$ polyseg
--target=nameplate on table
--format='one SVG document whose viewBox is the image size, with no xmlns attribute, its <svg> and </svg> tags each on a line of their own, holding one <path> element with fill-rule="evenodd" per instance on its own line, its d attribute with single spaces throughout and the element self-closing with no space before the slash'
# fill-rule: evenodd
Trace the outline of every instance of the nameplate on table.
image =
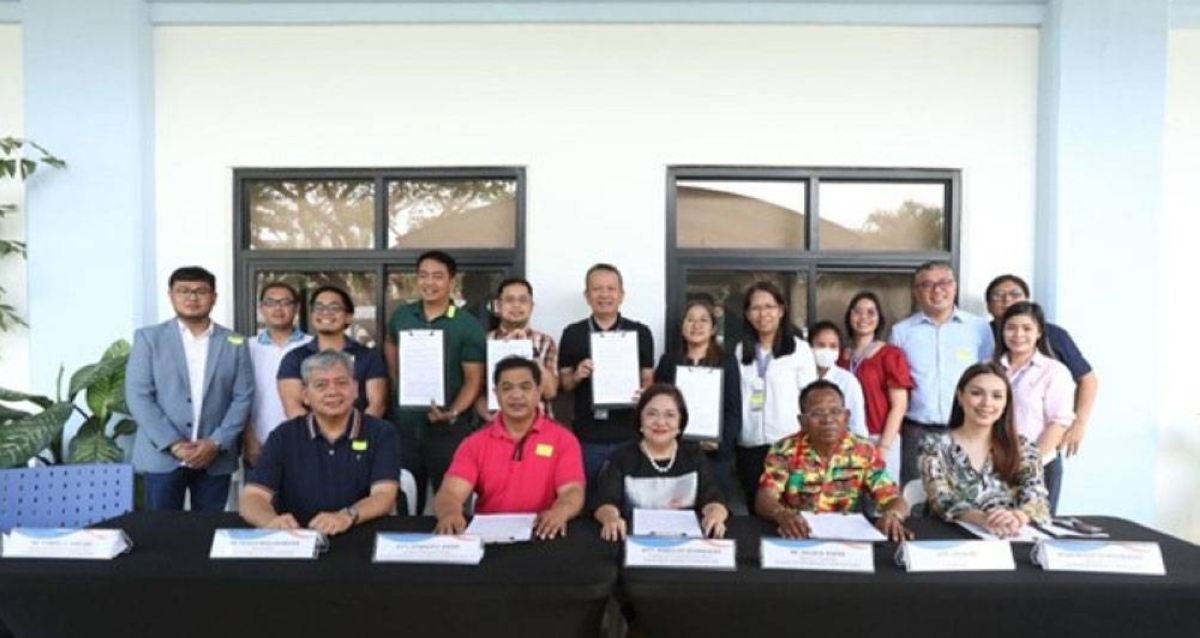
<svg viewBox="0 0 1200 638">
<path fill-rule="evenodd" d="M 7 558 L 76 559 L 111 559 L 130 550 L 132 546 L 131 539 L 120 529 L 42 528 L 14 528 L 10 533 L 0 537 L 0 556 Z"/>
<path fill-rule="evenodd" d="M 847 541 L 834 541 L 806 539 L 762 538 L 760 552 L 762 569 L 766 569 L 874 573 L 874 561 L 873 546 L 870 542 Z"/>
<path fill-rule="evenodd" d="M 373 562 L 453 564 L 464 565 L 475 565 L 480 563 L 484 554 L 484 545 L 480 537 L 430 534 L 426 533 L 411 533 L 383 532 L 376 535 Z"/>
<path fill-rule="evenodd" d="M 305 529 L 287 530 L 261 529 L 238 529 L 219 529 L 215 531 L 209 557 L 215 559 L 314 559 L 329 546 L 325 536 L 319 532 Z"/>
<path fill-rule="evenodd" d="M 928 540 L 926 541 L 906 541 L 901 544 L 896 557 L 897 563 L 912 572 L 1015 571 L 1015 565 L 1009 540 Z"/>
<path fill-rule="evenodd" d="M 629 536 L 625 543 L 625 567 L 684 568 L 689 569 L 736 570 L 736 542 L 731 539 L 691 539 L 655 537 Z"/>
<path fill-rule="evenodd" d="M 1039 542 L 1035 547 L 1032 554 L 1033 561 L 1047 571 L 1064 571 L 1166 576 L 1166 572 L 1160 548 L 1157 542 L 1134 542 L 1067 539 L 1052 539 Z"/>
</svg>

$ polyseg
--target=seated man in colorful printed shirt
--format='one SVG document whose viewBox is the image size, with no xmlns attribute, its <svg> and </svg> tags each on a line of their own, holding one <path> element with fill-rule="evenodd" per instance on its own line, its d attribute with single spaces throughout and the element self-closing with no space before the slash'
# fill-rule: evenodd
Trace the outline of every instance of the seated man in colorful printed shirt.
<svg viewBox="0 0 1200 638">
<path fill-rule="evenodd" d="M 781 535 L 788 538 L 807 538 L 811 530 L 799 512 L 857 512 L 862 492 L 870 492 L 881 514 L 875 526 L 892 541 L 911 539 L 913 534 L 902 524 L 911 510 L 887 472 L 881 452 L 866 439 L 847 432 L 849 413 L 845 408 L 843 395 L 837 385 L 825 380 L 817 380 L 807 386 L 800 394 L 800 432 L 780 440 L 771 446 L 766 458 L 754 509 L 761 516 L 775 522 Z"/>
</svg>

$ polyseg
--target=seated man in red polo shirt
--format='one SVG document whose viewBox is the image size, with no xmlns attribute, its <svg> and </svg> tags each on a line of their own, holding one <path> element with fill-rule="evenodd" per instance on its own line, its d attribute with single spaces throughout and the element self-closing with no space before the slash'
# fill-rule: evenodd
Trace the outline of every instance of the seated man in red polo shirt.
<svg viewBox="0 0 1200 638">
<path fill-rule="evenodd" d="M 539 363 L 513 356 L 497 362 L 494 372 L 494 385 L 500 407 L 498 416 L 459 445 L 434 502 L 434 512 L 437 518 L 436 533 L 459 534 L 467 527 L 462 508 L 473 491 L 477 494 L 476 513 L 537 513 L 534 535 L 543 540 L 565 535 L 567 522 L 581 511 L 584 501 L 584 474 L 580 444 L 571 432 L 540 412 L 542 371 Z"/>
</svg>

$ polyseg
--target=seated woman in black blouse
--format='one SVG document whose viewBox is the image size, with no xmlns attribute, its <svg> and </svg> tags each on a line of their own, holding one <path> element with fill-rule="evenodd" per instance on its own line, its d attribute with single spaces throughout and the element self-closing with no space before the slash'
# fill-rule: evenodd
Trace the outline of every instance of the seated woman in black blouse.
<svg viewBox="0 0 1200 638">
<path fill-rule="evenodd" d="M 688 421 L 688 413 L 682 394 L 672 384 L 653 384 L 642 393 L 636 410 L 640 420 L 641 438 L 637 446 L 628 446 L 614 453 L 599 475 L 596 494 L 599 505 L 593 517 L 602 525 L 601 535 L 605 540 L 615 541 L 624 539 L 628 532 L 627 521 L 634 509 L 695 509 L 701 516 L 701 528 L 706 536 L 719 538 L 725 535 L 725 523 L 729 514 L 706 457 L 698 444 L 678 440 Z"/>
</svg>

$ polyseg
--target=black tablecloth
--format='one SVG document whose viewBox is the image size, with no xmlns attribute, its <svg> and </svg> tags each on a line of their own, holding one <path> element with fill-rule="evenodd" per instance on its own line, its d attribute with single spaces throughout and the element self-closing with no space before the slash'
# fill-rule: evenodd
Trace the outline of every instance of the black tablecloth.
<svg viewBox="0 0 1200 638">
<path fill-rule="evenodd" d="M 677 636 L 793 636 L 835 637 L 852 636 L 988 638 L 1079 637 L 1200 637 L 1200 547 L 1120 519 L 1084 517 L 1104 527 L 1117 540 L 1158 541 L 1167 569 L 1167 577 L 1045 572 L 1030 561 L 1030 544 L 1013 544 L 1016 571 L 998 572 L 908 574 L 894 563 L 895 543 L 880 543 L 875 546 L 875 575 L 773 570 L 759 568 L 759 539 L 777 535 L 773 526 L 758 519 L 734 518 L 730 525 L 730 536 L 738 541 L 738 568 L 736 572 L 635 568 L 621 570 L 622 599 L 632 610 L 635 626 L 654 638 Z M 970 537 L 965 531 L 933 519 L 912 519 L 909 526 L 923 539 Z"/>
<path fill-rule="evenodd" d="M 155 636 L 160 638 L 250 636 L 497 636 L 597 636 L 605 604 L 617 580 L 618 547 L 599 539 L 598 526 L 590 521 L 572 521 L 567 539 L 488 547 L 479 566 L 373 564 L 371 560 L 375 531 L 432 531 L 432 518 L 385 517 L 332 539 L 329 551 L 314 561 L 210 560 L 208 556 L 215 528 L 244 526 L 235 514 L 214 515 L 158 512 L 129 514 L 98 526 L 122 528 L 133 538 L 134 552 L 109 561 L 0 560 L 0 617 L 17 637 Z"/>
</svg>

